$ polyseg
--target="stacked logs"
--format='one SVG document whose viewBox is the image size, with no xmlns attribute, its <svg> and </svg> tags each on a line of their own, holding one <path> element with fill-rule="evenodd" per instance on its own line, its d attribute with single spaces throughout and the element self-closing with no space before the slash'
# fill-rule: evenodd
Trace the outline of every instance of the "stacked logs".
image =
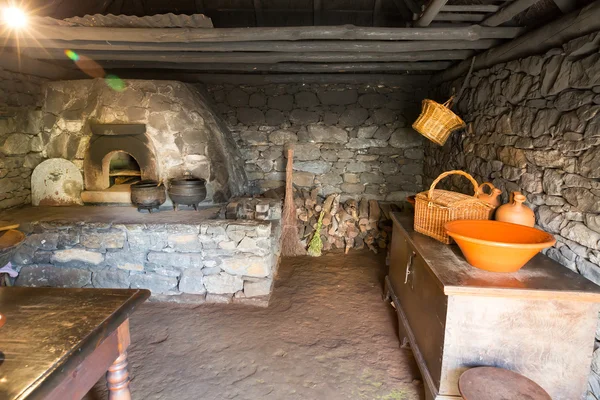
<svg viewBox="0 0 600 400">
<path fill-rule="evenodd" d="M 332 194 L 323 199 L 317 195 L 318 188 L 307 190 L 296 188 L 294 199 L 298 221 L 299 235 L 303 242 L 308 243 L 315 233 L 319 216 L 323 212 L 322 228 L 320 233 L 323 244 L 323 250 L 329 250 L 333 248 L 344 249 L 346 254 L 351 248 L 360 249 L 367 248 L 376 253 L 381 249 L 387 248 L 391 234 L 392 227 L 390 213 L 394 211 L 399 211 L 400 207 L 390 203 L 381 203 L 376 200 L 368 200 L 363 198 L 358 201 L 351 198 L 340 204 L 340 194 Z"/>
</svg>

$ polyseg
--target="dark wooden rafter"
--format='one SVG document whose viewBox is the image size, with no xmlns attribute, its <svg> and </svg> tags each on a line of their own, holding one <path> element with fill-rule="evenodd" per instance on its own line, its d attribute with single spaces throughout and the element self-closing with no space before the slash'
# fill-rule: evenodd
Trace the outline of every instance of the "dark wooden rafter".
<svg viewBox="0 0 600 400">
<path fill-rule="evenodd" d="M 403 16 L 406 21 L 412 21 L 413 17 L 413 13 L 414 13 L 410 7 L 407 2 L 400 0 L 393 0 L 394 5 L 395 4 L 396 8 L 401 15 Z M 413 2 L 411 2 L 411 6 L 412 4 L 418 11 L 418 6 Z"/>
<path fill-rule="evenodd" d="M 491 48 L 501 42 L 495 39 L 485 39 L 473 41 L 464 40 L 450 41 L 443 40 L 421 41 L 326 41 L 275 41 L 241 42 L 207 43 L 203 42 L 193 43 L 144 43 L 89 41 L 53 41 L 22 38 L 17 41 L 7 41 L 5 47 L 34 48 L 39 48 L 51 51 L 55 49 L 87 50 L 92 51 L 124 51 L 135 52 L 156 51 L 173 52 L 177 51 L 202 52 L 236 52 L 240 51 L 271 52 L 361 52 L 384 53 L 395 53 L 436 50 L 479 50 Z"/>
<path fill-rule="evenodd" d="M 317 63 L 286 63 L 264 64 L 249 63 L 243 64 L 221 63 L 181 63 L 159 62 L 115 62 L 107 61 L 100 64 L 107 70 L 122 69 L 127 70 L 131 69 L 146 70 L 150 69 L 173 70 L 213 71 L 226 72 L 255 72 L 260 73 L 264 72 L 277 73 L 341 73 L 348 72 L 352 73 L 361 72 L 393 72 L 422 71 L 441 71 L 451 66 L 452 62 L 446 61 L 402 62 L 370 63 L 331 63 L 327 64 Z M 61 65 L 77 68 L 73 63 L 65 63 Z"/>
<path fill-rule="evenodd" d="M 151 71 L 122 71 L 120 77 L 124 79 L 157 79 L 162 80 L 167 79 L 188 82 L 218 83 L 260 85 L 271 84 L 304 83 L 342 83 L 359 84 L 363 83 L 374 84 L 381 84 L 393 86 L 412 87 L 417 88 L 426 86 L 430 79 L 430 75 L 403 75 L 381 74 L 269 74 L 261 75 L 239 74 L 213 74 L 191 73 L 177 73 L 165 74 L 164 71 L 155 72 Z"/>
<path fill-rule="evenodd" d="M 500 6 L 489 4 L 476 4 L 472 5 L 445 5 L 441 8 L 441 12 L 471 12 L 492 13 L 497 12 L 500 8 Z"/>
<path fill-rule="evenodd" d="M 313 0 L 313 26 L 317 26 L 321 25 L 322 9 L 322 0 Z"/>
<path fill-rule="evenodd" d="M 415 27 L 426 27 L 430 25 L 445 4 L 446 4 L 448 0 L 430 0 L 426 7 L 414 23 Z"/>
<path fill-rule="evenodd" d="M 357 27 L 349 25 L 339 26 L 305 27 L 219 28 L 214 29 L 202 28 L 117 28 L 81 27 L 46 25 L 38 25 L 35 31 L 30 32 L 33 38 L 41 40 L 90 41 L 102 41 L 119 42 L 125 39 L 129 42 L 140 43 L 179 43 L 202 42 L 243 42 L 281 40 L 297 41 L 302 40 L 383 40 L 388 41 L 411 40 L 468 40 L 491 39 L 511 39 L 522 33 L 523 28 L 505 27 L 483 27 L 476 25 L 461 27 L 447 27 L 441 28 L 431 27 L 426 29 L 410 28 Z M 0 39 L 10 39 L 12 34 L 7 31 L 0 31 Z"/>
<path fill-rule="evenodd" d="M 398 53 L 339 52 L 304 52 L 281 53 L 277 52 L 233 52 L 229 53 L 215 52 L 201 52 L 197 53 L 189 52 L 119 52 L 109 51 L 105 52 L 97 51 L 82 52 L 79 56 L 86 56 L 96 61 L 108 60 L 123 61 L 154 61 L 200 63 L 206 62 L 237 63 L 268 63 L 291 62 L 373 62 L 414 61 L 463 60 L 474 53 L 470 50 L 434 50 L 430 51 Z M 25 54 L 32 55 L 39 59 L 51 60 L 65 58 L 62 52 L 35 52 L 24 51 Z"/>
<path fill-rule="evenodd" d="M 206 11 L 205 10 L 204 0 L 195 0 L 194 2 L 196 13 L 204 15 Z"/>
<path fill-rule="evenodd" d="M 494 48 L 476 56 L 473 71 L 488 68 L 499 63 L 506 62 L 524 57 L 542 53 L 553 48 L 559 47 L 566 42 L 575 38 L 600 30 L 600 0 L 595 2 L 579 10 L 573 12 L 536 30 L 525 34 L 516 39 Z M 472 60 L 464 61 L 436 76 L 433 81 L 433 85 L 459 78 L 469 70 Z"/>
<path fill-rule="evenodd" d="M 9 71 L 19 73 L 55 80 L 68 79 L 80 77 L 80 73 L 63 67 L 23 56 L 3 51 L 0 60 L 0 68 Z"/>
<path fill-rule="evenodd" d="M 372 25 L 375 27 L 379 26 L 383 26 L 382 2 L 382 1 L 383 0 L 374 0 L 373 12 L 372 21 Z"/>
<path fill-rule="evenodd" d="M 518 14 L 527 9 L 535 4 L 541 0 L 515 0 L 499 10 L 495 13 L 485 19 L 482 23 L 483 26 L 488 26 L 493 27 L 498 26 L 504 23 L 509 21 L 513 18 Z"/>
<path fill-rule="evenodd" d="M 435 16 L 434 21 L 447 21 L 470 22 L 480 22 L 485 19 L 485 15 L 481 14 L 477 14 L 471 13 L 469 14 L 465 13 L 441 12 Z"/>
<path fill-rule="evenodd" d="M 263 9 L 261 0 L 253 0 L 254 11 L 255 13 L 255 17 L 256 27 L 260 27 L 265 25 Z"/>
<path fill-rule="evenodd" d="M 561 11 L 562 13 L 566 14 L 570 12 L 571 12 L 577 8 L 577 1 L 575 0 L 553 0 L 556 5 Z"/>
</svg>

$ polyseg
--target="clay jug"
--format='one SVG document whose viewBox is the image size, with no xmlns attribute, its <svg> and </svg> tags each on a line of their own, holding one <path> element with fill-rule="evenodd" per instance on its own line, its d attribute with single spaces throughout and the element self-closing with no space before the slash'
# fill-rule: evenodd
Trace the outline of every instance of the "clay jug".
<svg viewBox="0 0 600 400">
<path fill-rule="evenodd" d="M 486 202 L 497 208 L 501 205 L 501 201 L 499 197 L 502 192 L 500 189 L 495 188 L 493 184 L 489 182 L 485 182 L 479 186 L 478 192 L 477 194 L 477 198 Z M 491 192 L 488 194 L 483 191 L 484 186 L 488 186 Z"/>
<path fill-rule="evenodd" d="M 526 197 L 519 192 L 512 192 L 512 200 L 508 203 L 501 206 L 496 210 L 495 218 L 497 221 L 501 221 L 533 227 L 535 224 L 535 214 L 530 208 L 523 204 L 526 199 Z"/>
</svg>

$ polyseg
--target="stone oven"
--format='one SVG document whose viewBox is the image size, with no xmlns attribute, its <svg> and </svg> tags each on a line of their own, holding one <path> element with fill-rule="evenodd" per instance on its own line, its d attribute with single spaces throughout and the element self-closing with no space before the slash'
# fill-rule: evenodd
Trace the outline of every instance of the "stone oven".
<svg viewBox="0 0 600 400">
<path fill-rule="evenodd" d="M 188 174 L 207 180 L 207 203 L 222 203 L 231 197 L 245 192 L 246 180 L 242 158 L 229 130 L 213 110 L 202 92 L 196 87 L 179 82 L 161 81 L 128 81 L 120 92 L 108 86 L 102 79 L 91 80 L 52 82 L 47 86 L 42 107 L 44 126 L 42 155 L 48 158 L 61 158 L 71 161 L 78 166 L 84 177 L 83 201 L 91 203 L 128 203 L 129 185 L 139 179 L 151 179 L 168 183 L 169 179 Z"/>
</svg>

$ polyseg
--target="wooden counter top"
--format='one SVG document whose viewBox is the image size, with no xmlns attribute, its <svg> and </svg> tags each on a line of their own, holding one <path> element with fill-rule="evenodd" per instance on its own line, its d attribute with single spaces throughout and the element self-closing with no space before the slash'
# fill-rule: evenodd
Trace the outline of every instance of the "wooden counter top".
<svg viewBox="0 0 600 400">
<path fill-rule="evenodd" d="M 482 295 L 555 299 L 567 299 L 581 301 L 600 302 L 600 287 L 587 279 L 540 253 L 531 260 L 520 270 L 514 273 L 494 273 L 478 269 L 467 263 L 457 245 L 447 245 L 414 231 L 413 217 L 407 214 L 393 213 L 392 217 L 394 224 L 404 231 L 409 242 L 423 257 L 429 270 L 435 277 L 438 284 L 443 290 L 446 295 Z"/>
</svg>

